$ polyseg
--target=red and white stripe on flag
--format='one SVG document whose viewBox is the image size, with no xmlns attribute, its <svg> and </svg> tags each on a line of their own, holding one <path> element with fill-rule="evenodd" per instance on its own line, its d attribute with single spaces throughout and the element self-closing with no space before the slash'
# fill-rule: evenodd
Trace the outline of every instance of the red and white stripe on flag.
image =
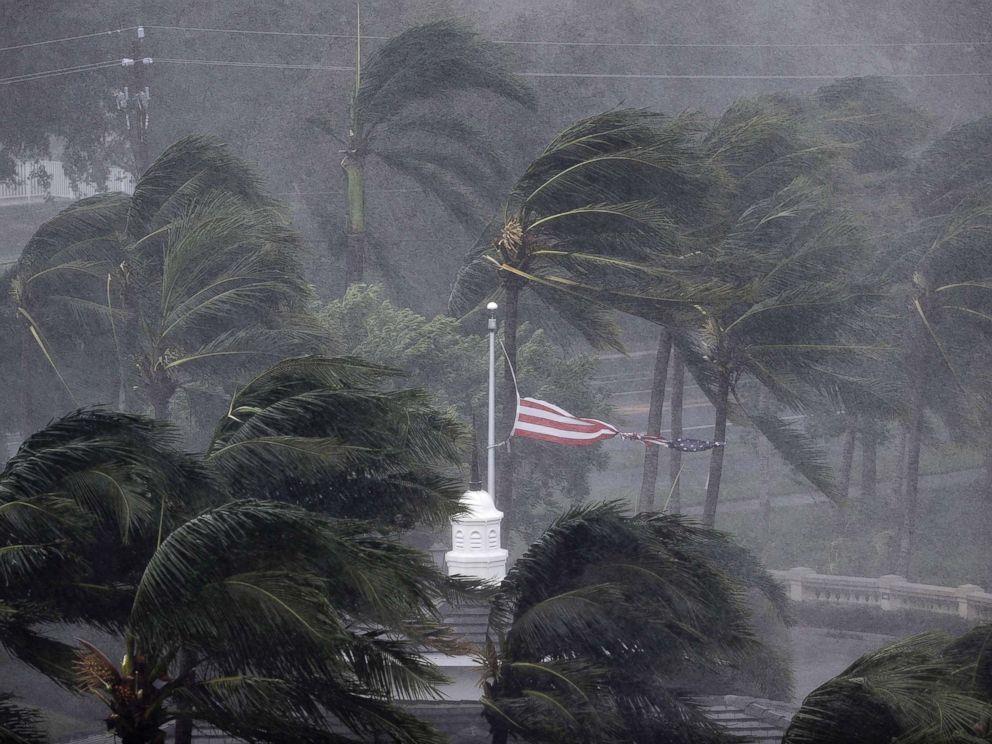
<svg viewBox="0 0 992 744">
<path fill-rule="evenodd" d="M 521 398 L 518 402 L 515 422 L 512 435 L 574 446 L 591 445 L 617 436 L 620 432 L 617 428 L 603 421 L 587 418 L 579 418 L 552 404 L 532 398 Z"/>
</svg>

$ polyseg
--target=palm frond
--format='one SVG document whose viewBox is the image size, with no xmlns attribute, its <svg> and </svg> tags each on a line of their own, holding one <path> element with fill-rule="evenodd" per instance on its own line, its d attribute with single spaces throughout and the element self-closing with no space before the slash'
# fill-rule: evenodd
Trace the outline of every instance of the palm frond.
<svg viewBox="0 0 992 744">
<path fill-rule="evenodd" d="M 391 38 L 362 65 L 361 82 L 353 103 L 357 118 L 368 131 L 387 121 L 411 103 L 424 98 L 466 92 L 486 92 L 527 106 L 532 105 L 534 98 L 528 86 L 509 71 L 500 50 L 463 23 L 453 20 L 441 20 L 413 27 Z"/>
</svg>

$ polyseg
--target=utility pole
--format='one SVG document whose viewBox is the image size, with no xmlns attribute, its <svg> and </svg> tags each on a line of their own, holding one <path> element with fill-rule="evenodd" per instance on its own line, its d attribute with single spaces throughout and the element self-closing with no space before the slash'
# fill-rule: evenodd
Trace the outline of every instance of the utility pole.
<svg viewBox="0 0 992 744">
<path fill-rule="evenodd" d="M 130 84 L 115 92 L 117 108 L 124 116 L 134 162 L 134 177 L 136 181 L 149 165 L 147 137 L 149 122 L 149 112 L 150 92 L 145 80 L 145 67 L 153 63 L 153 58 L 144 56 L 142 47 L 145 34 L 144 26 L 138 26 L 131 48 L 131 56 L 122 58 L 121 62 L 122 68 L 129 71 L 128 80 Z"/>
</svg>

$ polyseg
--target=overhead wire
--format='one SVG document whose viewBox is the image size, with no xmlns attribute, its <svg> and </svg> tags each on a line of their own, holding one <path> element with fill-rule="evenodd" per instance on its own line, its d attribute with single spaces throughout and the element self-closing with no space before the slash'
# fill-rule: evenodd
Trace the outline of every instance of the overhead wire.
<svg viewBox="0 0 992 744">
<path fill-rule="evenodd" d="M 520 71 L 515 74 L 523 77 L 546 78 L 641 79 L 678 80 L 831 80 L 849 76 L 843 73 L 829 74 L 740 74 L 736 73 L 720 74 L 642 73 L 603 73 L 536 71 Z M 290 65 L 279 63 L 263 63 L 216 60 L 169 58 L 156 58 L 159 62 L 239 67 L 285 69 L 321 70 L 352 72 L 355 68 L 351 66 Z M 970 72 L 941 72 L 869 73 L 874 76 L 901 79 L 924 78 L 983 77 L 992 77 L 992 72 L 972 71 Z"/>
<path fill-rule="evenodd" d="M 92 63 L 70 67 L 22 74 L 0 79 L 0 85 L 6 85 L 16 83 L 45 79 L 56 76 L 81 72 L 88 72 L 94 70 L 120 66 L 121 62 L 119 59 Z"/>
<path fill-rule="evenodd" d="M 5 47 L 0 48 L 0 52 L 3 52 L 59 43 L 81 39 L 85 39 L 120 33 L 126 31 L 135 30 L 137 26 L 96 32 L 74 36 L 51 39 Z"/>
<path fill-rule="evenodd" d="M 494 43 L 506 45 L 549 46 L 631 47 L 666 48 L 744 48 L 748 49 L 783 48 L 833 48 L 948 47 L 963 47 L 992 45 L 992 40 L 934 40 L 879 42 L 868 41 L 838 42 L 652 42 L 533 40 L 493 39 Z M 226 33 L 235 34 L 323 38 L 358 39 L 358 34 L 302 32 L 211 27 L 148 25 L 144 28 L 170 31 Z M 361 39 L 386 40 L 389 36 L 361 34 Z"/>
</svg>

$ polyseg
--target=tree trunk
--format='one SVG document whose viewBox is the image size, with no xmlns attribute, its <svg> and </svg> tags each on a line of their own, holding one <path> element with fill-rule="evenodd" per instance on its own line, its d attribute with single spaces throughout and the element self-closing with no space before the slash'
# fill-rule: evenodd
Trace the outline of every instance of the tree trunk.
<svg viewBox="0 0 992 744">
<path fill-rule="evenodd" d="M 350 151 L 342 161 L 342 167 L 345 171 L 347 179 L 347 223 L 345 265 L 345 278 L 348 285 L 362 281 L 364 275 L 366 256 L 365 209 L 365 186 L 364 159 Z"/>
<path fill-rule="evenodd" d="M 186 711 L 181 710 L 180 715 L 176 718 L 174 730 L 174 744 L 192 744 L 193 721 Z M 191 675 L 195 660 L 192 652 L 183 648 L 178 655 L 179 676 L 186 675 Z"/>
<path fill-rule="evenodd" d="M 685 367 L 681 351 L 676 346 L 673 353 L 673 371 L 672 388 L 670 398 L 671 424 L 671 437 L 674 441 L 682 436 Z M 681 484 L 682 452 L 678 450 L 670 450 L 670 466 L 671 492 L 668 511 L 672 513 L 680 513 L 682 509 L 680 496 Z"/>
<path fill-rule="evenodd" d="M 861 483 L 861 494 L 863 506 L 873 507 L 877 499 L 877 447 L 875 438 L 869 433 L 863 433 L 862 438 L 862 460 Z"/>
<path fill-rule="evenodd" d="M 903 495 L 905 468 L 908 438 L 907 429 L 904 425 L 900 430 L 898 453 L 898 460 L 890 494 L 890 505 L 894 511 L 900 509 L 903 502 Z"/>
<path fill-rule="evenodd" d="M 986 500 L 992 503 L 992 448 L 985 450 L 983 458 L 983 465 L 985 472 L 983 488 Z"/>
<path fill-rule="evenodd" d="M 501 727 L 492 731 L 492 744 L 508 744 L 508 730 Z"/>
<path fill-rule="evenodd" d="M 903 502 L 899 549 L 898 571 L 905 579 L 911 579 L 911 565 L 914 546 L 918 502 L 919 470 L 923 418 L 925 374 L 922 359 L 922 341 L 918 339 L 923 332 L 919 328 L 914 343 L 910 364 L 909 424 L 906 439 L 905 473 L 903 481 Z"/>
<path fill-rule="evenodd" d="M 703 521 L 705 525 L 713 527 L 715 523 L 723 465 L 725 446 L 712 448 L 706 491 L 706 496 Z M 717 394 L 714 433 L 713 437 L 715 441 L 725 442 L 730 386 L 730 373 L 721 370 Z"/>
<path fill-rule="evenodd" d="M 849 500 L 855 450 L 857 437 L 855 429 L 851 426 L 845 433 L 840 466 L 840 481 L 838 485 L 838 493 L 840 497 L 840 503 L 836 506 L 835 517 L 835 525 L 839 534 L 847 533 L 852 525 L 851 505 Z"/>
<path fill-rule="evenodd" d="M 29 329 L 26 325 L 21 327 L 21 341 L 19 355 L 20 388 L 21 396 L 21 438 L 26 439 L 33 431 L 35 418 L 34 403 L 32 384 L 35 380 L 31 372 L 31 355 L 33 342 Z"/>
<path fill-rule="evenodd" d="M 508 362 L 504 369 L 503 414 L 503 425 L 511 431 L 516 417 L 517 397 L 514 381 L 514 372 L 516 368 L 517 354 L 518 309 L 520 290 L 520 282 L 515 276 L 506 279 L 506 299 L 504 331 L 504 345 Z M 514 507 L 514 454 L 510 443 L 502 449 L 501 466 L 498 470 L 497 495 L 492 495 L 504 516 L 502 528 L 509 544 L 511 537 L 511 529 L 515 526 L 516 518 Z"/>
<path fill-rule="evenodd" d="M 845 434 L 844 444 L 842 452 L 841 471 L 841 478 L 839 486 L 839 492 L 842 500 L 846 500 L 849 495 L 852 476 L 853 462 L 855 452 L 857 435 L 856 430 L 852 427 Z"/>
<path fill-rule="evenodd" d="M 663 328 L 660 333 L 654 368 L 646 433 L 652 436 L 660 436 L 664 401 L 672 343 L 671 334 Z M 646 445 L 640 493 L 637 504 L 637 512 L 652 511 L 654 507 L 661 447 L 653 445 Z"/>
</svg>

